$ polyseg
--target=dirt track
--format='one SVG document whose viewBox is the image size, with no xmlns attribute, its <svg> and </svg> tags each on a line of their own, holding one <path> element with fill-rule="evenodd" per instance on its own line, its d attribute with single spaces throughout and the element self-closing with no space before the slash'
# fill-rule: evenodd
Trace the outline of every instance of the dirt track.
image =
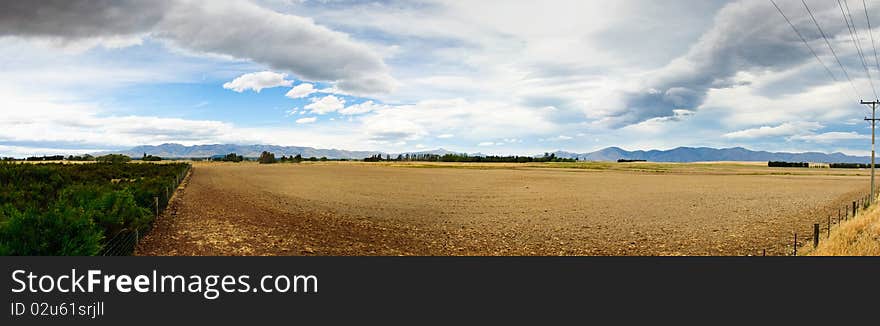
<svg viewBox="0 0 880 326">
<path fill-rule="evenodd" d="M 534 168 L 516 169 L 411 168 L 364 164 L 203 164 L 197 164 L 185 189 L 179 192 L 167 215 L 160 218 L 151 233 L 141 242 L 137 254 L 146 255 L 736 255 L 759 254 L 763 248 L 770 254 L 784 254 L 793 231 L 806 235 L 812 223 L 856 197 L 867 179 L 857 176 L 799 175 L 760 175 L 762 170 L 673 171 L 669 173 Z"/>
</svg>

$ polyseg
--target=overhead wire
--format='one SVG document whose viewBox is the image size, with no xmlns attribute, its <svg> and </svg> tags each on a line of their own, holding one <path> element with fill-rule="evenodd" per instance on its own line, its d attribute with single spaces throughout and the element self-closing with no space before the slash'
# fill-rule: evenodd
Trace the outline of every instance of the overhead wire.
<svg viewBox="0 0 880 326">
<path fill-rule="evenodd" d="M 850 76 L 842 62 L 828 39 L 827 36 L 822 29 L 805 0 L 801 0 L 812 21 L 817 28 L 824 41 L 829 48 L 833 56 L 840 67 L 853 90 L 858 98 L 858 92 Z"/>
<path fill-rule="evenodd" d="M 868 78 L 871 89 L 875 99 L 878 98 L 871 74 L 862 47 L 859 34 L 850 10 L 847 0 L 843 0 L 843 4 L 841 4 L 841 0 L 836 0 L 840 9 L 845 22 L 848 28 L 853 44 L 857 51 L 858 56 Z"/>
<path fill-rule="evenodd" d="M 809 43 L 806 39 L 801 33 L 794 25 L 781 9 L 775 2 L 774 0 L 769 0 L 788 24 L 804 44 L 809 50 L 816 59 L 823 67 L 827 73 L 835 82 L 839 81 L 829 68 Z"/>
<path fill-rule="evenodd" d="M 870 21 L 866 1 L 862 0 L 865 15 L 868 29 L 872 46 L 873 51 L 875 60 L 875 65 L 880 73 L 880 58 L 878 58 L 878 54 L 875 41 L 873 35 L 872 27 Z"/>
</svg>

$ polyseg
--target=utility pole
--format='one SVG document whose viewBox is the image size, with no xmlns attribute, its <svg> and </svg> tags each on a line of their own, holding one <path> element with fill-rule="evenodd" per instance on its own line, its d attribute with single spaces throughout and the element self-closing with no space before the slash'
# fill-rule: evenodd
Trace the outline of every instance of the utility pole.
<svg viewBox="0 0 880 326">
<path fill-rule="evenodd" d="M 873 203 L 875 195 L 875 128 L 877 119 L 876 116 L 876 109 L 878 104 L 880 104 L 880 101 L 876 100 L 872 101 L 866 101 L 862 100 L 861 104 L 871 106 L 872 114 L 872 118 L 865 118 L 865 121 L 870 121 L 872 129 L 871 156 L 871 185 L 869 203 Z"/>
</svg>

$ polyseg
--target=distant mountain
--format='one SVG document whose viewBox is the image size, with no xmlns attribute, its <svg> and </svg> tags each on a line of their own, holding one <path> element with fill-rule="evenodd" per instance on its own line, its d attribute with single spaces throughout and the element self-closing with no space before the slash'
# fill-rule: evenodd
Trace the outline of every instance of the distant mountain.
<svg viewBox="0 0 880 326">
<path fill-rule="evenodd" d="M 671 150 L 629 151 L 616 147 L 609 147 L 598 151 L 587 153 L 574 153 L 562 151 L 555 152 L 557 157 L 572 158 L 589 161 L 617 161 L 618 159 L 643 160 L 655 162 L 690 162 L 713 161 L 787 161 L 792 162 L 869 163 L 871 157 L 851 156 L 840 153 L 833 153 L 829 154 L 817 152 L 793 153 L 758 151 L 754 151 L 739 147 L 720 149 L 701 147 L 697 148 L 687 147 L 679 147 Z"/>
<path fill-rule="evenodd" d="M 609 147 L 598 151 L 587 153 L 577 153 L 562 151 L 554 152 L 557 157 L 566 158 L 575 158 L 586 161 L 617 161 L 618 159 L 643 160 L 655 162 L 689 162 L 712 161 L 778 161 L 801 162 L 826 162 L 869 163 L 870 157 L 850 156 L 840 153 L 821 153 L 817 152 L 793 153 L 754 151 L 739 147 L 725 149 L 681 147 L 669 150 L 629 151 L 616 147 Z M 186 146 L 178 144 L 164 144 L 156 146 L 140 146 L 127 150 L 102 153 L 97 154 L 113 153 L 126 155 L 137 158 L 145 154 L 169 158 L 209 157 L 234 153 L 248 157 L 259 157 L 261 152 L 266 151 L 274 153 L 276 157 L 301 155 L 305 157 L 325 157 L 333 159 L 361 159 L 378 154 L 395 157 L 399 154 L 374 151 L 352 151 L 336 149 L 318 149 L 310 147 L 266 145 L 244 145 L 222 144 Z M 417 152 L 409 152 L 409 154 L 430 154 L 441 155 L 462 153 L 447 150 L 441 149 Z M 480 153 L 471 153 L 470 156 L 486 156 Z"/>
<path fill-rule="evenodd" d="M 266 151 L 274 153 L 276 157 L 301 155 L 305 157 L 325 157 L 333 159 L 360 159 L 381 153 L 377 151 L 353 151 L 334 149 L 318 149 L 310 147 L 266 145 L 244 145 L 222 144 L 202 145 L 186 146 L 172 143 L 155 146 L 138 146 L 128 150 L 120 151 L 115 151 L 111 153 L 127 155 L 134 158 L 140 157 L 144 154 L 170 158 L 182 158 L 205 157 L 234 153 L 248 157 L 259 157 L 262 152 Z"/>
</svg>

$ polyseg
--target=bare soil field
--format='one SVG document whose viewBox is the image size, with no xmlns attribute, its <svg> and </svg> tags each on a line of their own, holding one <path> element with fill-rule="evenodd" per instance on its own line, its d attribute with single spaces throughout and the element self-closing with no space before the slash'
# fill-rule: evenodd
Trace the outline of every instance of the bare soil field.
<svg viewBox="0 0 880 326">
<path fill-rule="evenodd" d="M 547 164 L 337 163 L 339 162 L 261 165 L 252 163 L 198 163 L 164 216 L 160 217 L 136 250 L 139 255 L 760 255 L 764 249 L 770 256 L 790 253 L 792 233 L 797 232 L 807 239 L 813 222 L 822 221 L 868 190 L 866 171 L 858 170 L 769 168 L 755 164 L 558 163 Z"/>
</svg>

